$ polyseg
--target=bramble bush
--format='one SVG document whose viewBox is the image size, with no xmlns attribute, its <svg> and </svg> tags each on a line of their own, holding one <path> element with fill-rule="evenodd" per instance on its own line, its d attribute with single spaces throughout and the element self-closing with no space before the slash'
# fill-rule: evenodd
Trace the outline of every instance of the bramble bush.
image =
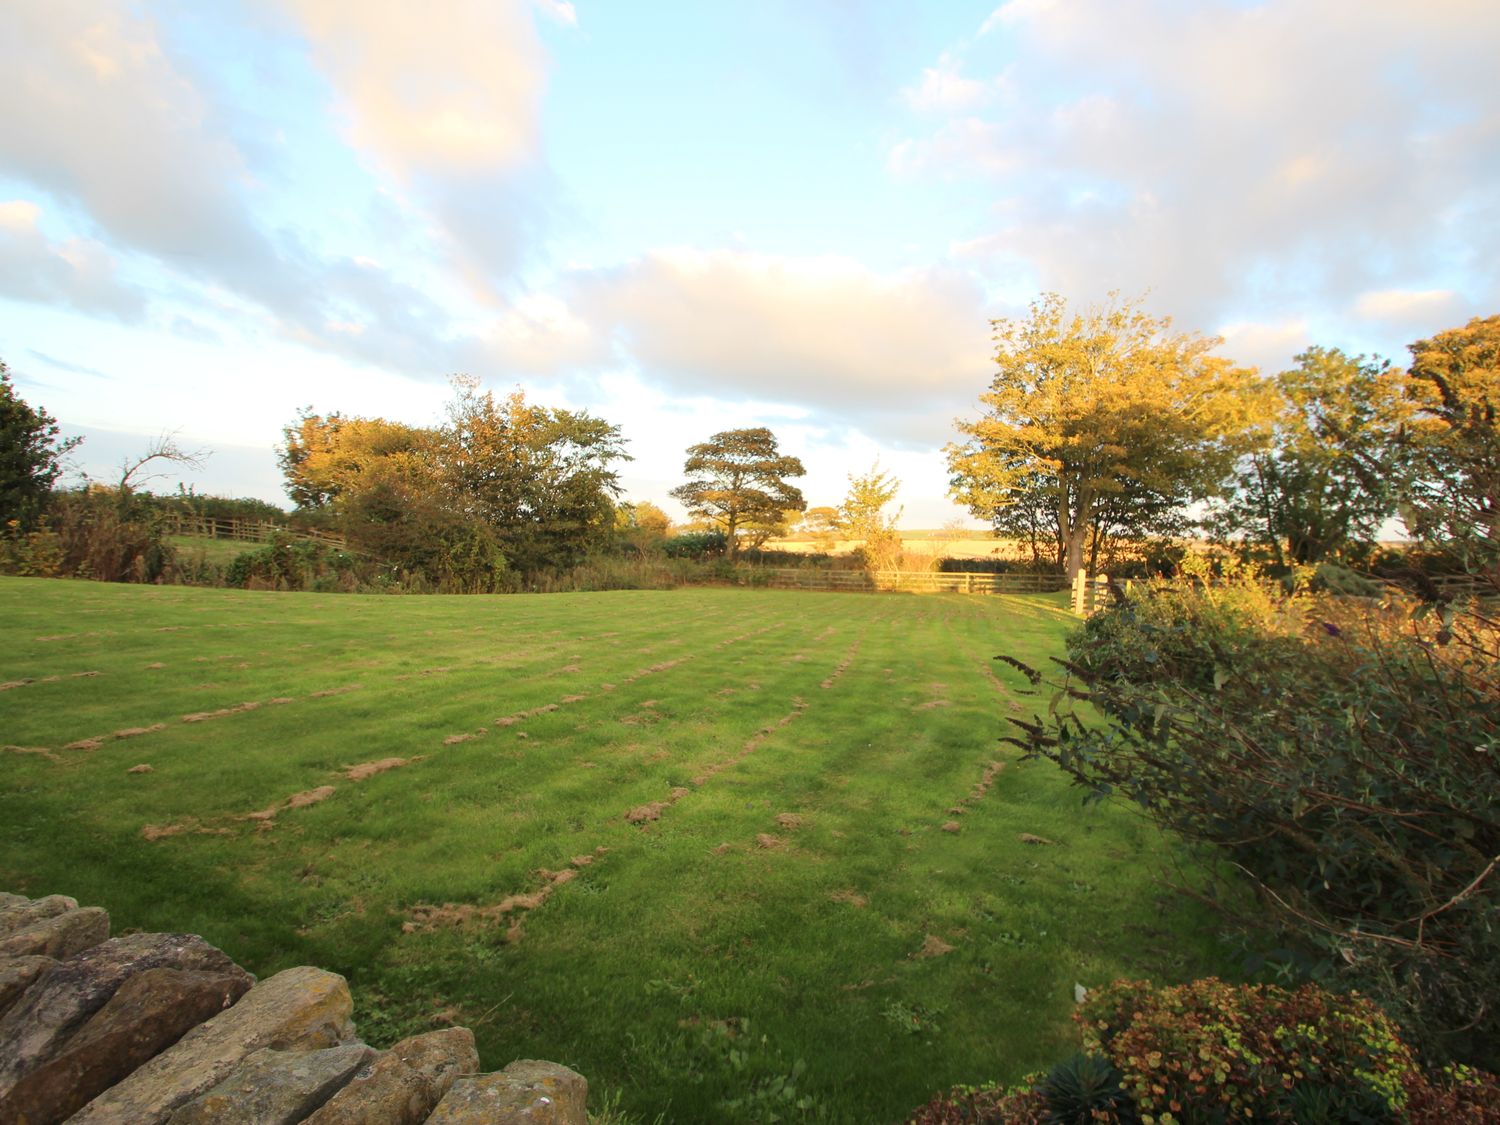
<svg viewBox="0 0 1500 1125">
<path fill-rule="evenodd" d="M 1232 895 L 1216 900 L 1254 945 L 1293 953 L 1300 969 L 1336 987 L 1359 988 L 1395 1016 L 1429 1060 L 1473 1063 L 1493 1069 L 1500 1063 L 1500 871 L 1500 629 L 1476 607 L 1415 611 L 1410 605 L 1295 593 L 1243 573 L 1228 580 L 1138 587 L 1118 606 L 1091 619 L 1069 639 L 1068 680 L 1048 717 L 1024 722 L 1017 745 L 1056 762 L 1096 796 L 1121 795 L 1188 840 L 1212 846 L 1250 880 L 1259 901 L 1236 909 Z M 1069 698 L 1091 704 L 1095 714 L 1058 704 Z"/>
</svg>

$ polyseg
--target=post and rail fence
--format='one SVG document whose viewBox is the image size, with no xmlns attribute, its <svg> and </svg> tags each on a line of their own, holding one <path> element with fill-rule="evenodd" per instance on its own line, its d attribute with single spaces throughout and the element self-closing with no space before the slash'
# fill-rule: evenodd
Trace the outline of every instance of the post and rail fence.
<svg viewBox="0 0 1500 1125">
<path fill-rule="evenodd" d="M 339 549 L 346 549 L 346 541 L 343 536 L 315 529 L 308 530 L 296 529 L 261 521 L 174 514 L 169 525 L 170 534 L 193 537 L 261 543 L 268 542 L 279 535 L 295 539 L 310 540 Z"/>
<path fill-rule="evenodd" d="M 927 593 L 1007 594 L 1056 592 L 1069 588 L 1064 575 L 1019 573 L 1005 574 L 954 572 L 871 572 L 860 570 L 837 571 L 791 568 L 764 568 L 758 572 L 768 576 L 768 585 L 779 588 L 822 590 L 922 592 Z"/>
</svg>

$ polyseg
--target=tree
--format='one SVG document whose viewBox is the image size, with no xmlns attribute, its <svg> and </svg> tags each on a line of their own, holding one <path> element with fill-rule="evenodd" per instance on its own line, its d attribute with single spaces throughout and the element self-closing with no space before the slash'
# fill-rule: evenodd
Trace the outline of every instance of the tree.
<svg viewBox="0 0 1500 1125">
<path fill-rule="evenodd" d="M 1413 534 L 1461 551 L 1482 569 L 1493 569 L 1500 554 L 1500 427 L 1500 316 L 1472 319 L 1465 327 L 1448 330 L 1410 345 L 1412 361 L 1407 380 L 1408 400 L 1413 412 L 1408 443 L 1407 473 L 1403 483 L 1402 514 Z"/>
<path fill-rule="evenodd" d="M 775 436 L 766 427 L 717 432 L 710 440 L 690 447 L 683 471 L 691 479 L 670 492 L 695 516 L 709 521 L 725 530 L 728 560 L 736 559 L 740 530 L 770 523 L 779 525 L 786 510 L 806 511 L 806 504 L 801 492 L 782 478 L 806 475 L 800 459 L 779 453 Z"/>
<path fill-rule="evenodd" d="M 620 503 L 615 510 L 615 531 L 621 544 L 640 553 L 659 548 L 672 535 L 672 522 L 666 512 L 650 501 L 637 501 Z"/>
<path fill-rule="evenodd" d="M 465 589 L 479 589 L 505 566 L 525 572 L 572 566 L 612 539 L 619 485 L 611 463 L 626 457 L 618 428 L 585 413 L 533 406 L 519 390 L 499 402 L 473 378 L 455 375 L 447 425 L 433 428 L 305 410 L 285 431 L 279 459 L 290 494 L 302 511 L 327 511 L 357 546 L 406 568 Z"/>
<path fill-rule="evenodd" d="M 54 484 L 63 471 L 62 458 L 81 442 L 82 438 L 59 439 L 59 424 L 44 409 L 32 407 L 16 394 L 7 366 L 0 360 L 0 527 L 14 522 L 19 530 L 28 531 L 35 527 Z"/>
<path fill-rule="evenodd" d="M 830 506 L 808 507 L 794 528 L 797 533 L 811 538 L 815 543 L 826 548 L 831 547 L 833 543 L 843 532 L 842 520 L 838 508 Z"/>
<path fill-rule="evenodd" d="M 884 509 L 899 492 L 900 481 L 881 471 L 877 460 L 867 472 L 859 476 L 849 475 L 849 490 L 839 509 L 841 523 L 848 537 L 862 541 L 860 549 L 867 568 L 873 571 L 891 571 L 899 569 L 902 543 L 895 529 L 901 510 L 890 516 L 885 516 Z"/>
<path fill-rule="evenodd" d="M 1239 456 L 1253 446 L 1266 412 L 1266 395 L 1254 372 L 1208 354 L 1221 340 L 1171 331 L 1171 320 L 1148 317 L 1134 303 L 1112 296 L 1108 304 L 1069 316 L 1064 299 L 1051 293 L 1034 302 L 1026 319 L 994 321 L 997 371 L 981 400 L 986 414 L 976 421 L 957 423 L 967 442 L 947 446 L 952 495 L 979 517 L 994 521 L 1023 495 L 1044 503 L 1055 526 L 1063 564 L 1070 577 L 1083 567 L 1086 544 L 1105 500 L 1128 521 L 1132 500 L 1183 503 L 1212 494 Z"/>
<path fill-rule="evenodd" d="M 1385 359 L 1348 356 L 1338 349 L 1312 348 L 1296 356 L 1298 366 L 1277 376 L 1276 384 L 1281 400 L 1269 447 L 1252 453 L 1239 465 L 1216 523 L 1223 530 L 1266 547 L 1280 568 L 1316 563 L 1373 542 L 1383 522 L 1395 512 L 1395 476 L 1400 460 L 1403 421 L 1402 380 Z"/>
<path fill-rule="evenodd" d="M 530 405 L 519 389 L 498 403 L 490 392 L 479 393 L 477 380 L 459 375 L 452 380 L 456 393 L 440 443 L 441 479 L 451 502 L 466 516 L 493 526 L 513 567 L 525 571 L 572 566 L 610 541 L 615 521 L 614 503 L 620 492 L 618 475 L 611 466 L 617 460 L 628 460 L 619 428 L 586 413 Z"/>
</svg>

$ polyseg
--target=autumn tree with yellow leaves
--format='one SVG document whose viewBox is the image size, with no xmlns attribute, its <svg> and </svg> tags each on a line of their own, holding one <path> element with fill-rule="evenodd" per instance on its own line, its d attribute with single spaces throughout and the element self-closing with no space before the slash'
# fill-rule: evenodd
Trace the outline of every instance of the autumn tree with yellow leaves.
<svg viewBox="0 0 1500 1125">
<path fill-rule="evenodd" d="M 1254 371 L 1211 353 L 1221 339 L 1173 331 L 1170 319 L 1148 316 L 1136 302 L 1113 296 L 1103 305 L 1071 313 L 1063 297 L 1048 293 L 1033 303 L 1026 318 L 994 320 L 996 370 L 989 390 L 980 396 L 983 416 L 957 424 L 964 441 L 947 446 L 952 496 L 980 518 L 999 523 L 1010 506 L 1023 505 L 1041 511 L 1055 533 L 1062 564 L 1070 577 L 1084 566 L 1086 540 L 1104 511 L 1115 521 L 1128 524 L 1133 509 L 1146 513 L 1177 508 L 1214 493 L 1240 456 L 1260 442 L 1274 403 Z"/>
</svg>

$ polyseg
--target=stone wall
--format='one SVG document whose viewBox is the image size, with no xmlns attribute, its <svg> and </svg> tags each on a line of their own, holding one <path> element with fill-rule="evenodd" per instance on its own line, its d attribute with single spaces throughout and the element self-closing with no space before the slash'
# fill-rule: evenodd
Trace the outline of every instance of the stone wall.
<svg viewBox="0 0 1500 1125">
<path fill-rule="evenodd" d="M 380 1052 L 357 1039 L 348 984 L 339 975 L 310 967 L 291 968 L 260 981 L 194 934 L 135 934 L 110 939 L 108 913 L 58 895 L 33 900 L 0 892 L 0 1125 L 47 1125 L 64 1120 L 92 1125 L 201 1125 L 208 1122 L 253 1125 L 479 1125 L 586 1125 L 586 1079 L 554 1063 L 520 1060 L 495 1073 L 480 1074 L 472 1032 L 456 1027 L 414 1036 Z"/>
</svg>

